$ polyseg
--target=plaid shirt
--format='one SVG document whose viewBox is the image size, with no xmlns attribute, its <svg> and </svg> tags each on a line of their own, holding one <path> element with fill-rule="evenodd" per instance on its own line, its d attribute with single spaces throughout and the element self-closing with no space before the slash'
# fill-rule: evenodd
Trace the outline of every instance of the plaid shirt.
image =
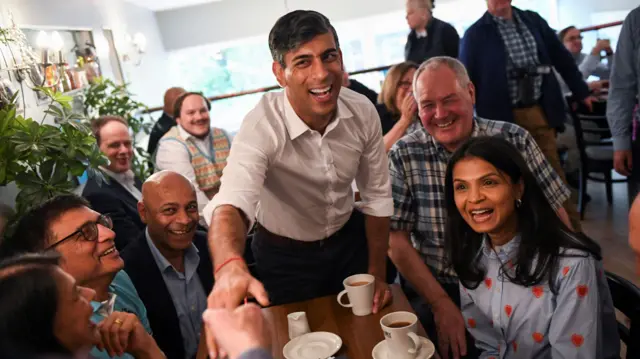
<svg viewBox="0 0 640 359">
<path fill-rule="evenodd" d="M 517 80 L 512 72 L 516 68 L 526 68 L 540 64 L 537 52 L 537 47 L 534 36 L 526 26 L 516 11 L 513 12 L 514 20 L 509 20 L 493 16 L 507 51 L 507 73 L 510 96 L 513 104 L 518 103 L 518 87 Z M 541 96 L 542 76 L 536 76 L 534 80 L 534 96 L 537 101 Z"/>
<path fill-rule="evenodd" d="M 389 162 L 395 213 L 391 218 L 391 229 L 410 232 L 412 244 L 418 251 L 438 281 L 442 283 L 457 283 L 457 277 L 451 268 L 447 268 L 445 261 L 444 239 L 446 215 L 445 196 L 445 176 L 447 164 L 451 154 L 435 141 L 424 128 L 404 137 L 393 146 L 389 153 Z M 514 124 L 475 118 L 471 137 L 486 136 L 502 136 L 516 147 L 525 159 L 554 210 L 560 209 L 565 201 L 569 198 L 570 192 L 547 161 L 531 135 L 526 130 Z"/>
</svg>

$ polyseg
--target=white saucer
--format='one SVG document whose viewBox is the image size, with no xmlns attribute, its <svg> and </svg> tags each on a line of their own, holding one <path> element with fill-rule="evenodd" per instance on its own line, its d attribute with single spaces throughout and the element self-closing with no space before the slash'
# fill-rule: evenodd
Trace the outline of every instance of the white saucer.
<svg viewBox="0 0 640 359">
<path fill-rule="evenodd" d="M 434 355 L 435 351 L 435 347 L 433 343 L 428 339 L 420 336 L 421 342 L 421 348 L 417 355 L 415 359 L 429 359 Z M 387 348 L 386 339 L 377 344 L 374 348 L 372 352 L 373 359 L 394 359 L 392 356 L 388 355 Z"/>
<path fill-rule="evenodd" d="M 286 359 L 312 359 L 327 358 L 332 356 L 342 347 L 342 341 L 340 337 L 332 333 L 326 332 L 312 332 L 300 336 L 293 339 L 286 344 L 283 349 L 283 354 Z"/>
</svg>

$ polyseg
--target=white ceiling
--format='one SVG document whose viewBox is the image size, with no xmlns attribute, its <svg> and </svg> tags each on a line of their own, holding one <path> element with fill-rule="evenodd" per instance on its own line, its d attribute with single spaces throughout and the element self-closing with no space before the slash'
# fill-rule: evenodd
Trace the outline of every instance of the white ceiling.
<svg viewBox="0 0 640 359">
<path fill-rule="evenodd" d="M 132 3 L 138 6 L 154 11 L 159 11 L 191 6 L 196 5 L 213 2 L 221 1 L 223 0 L 126 0 L 127 2 Z"/>
</svg>

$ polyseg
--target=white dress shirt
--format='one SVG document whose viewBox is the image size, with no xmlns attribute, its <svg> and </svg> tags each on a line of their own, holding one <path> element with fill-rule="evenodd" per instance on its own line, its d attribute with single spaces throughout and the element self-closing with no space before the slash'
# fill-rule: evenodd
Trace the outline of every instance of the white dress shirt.
<svg viewBox="0 0 640 359">
<path fill-rule="evenodd" d="M 199 187 L 196 179 L 196 175 L 191 162 L 191 157 L 189 151 L 182 143 L 175 141 L 164 141 L 160 140 L 158 146 L 155 159 L 156 172 L 164 170 L 170 170 L 182 174 L 192 182 L 196 189 L 196 195 L 200 215 L 210 199 L 206 195 Z M 177 125 L 180 137 L 185 140 L 192 140 L 201 152 L 210 158 L 211 155 L 211 131 L 205 139 L 200 139 L 190 134 L 179 125 Z"/>
<path fill-rule="evenodd" d="M 104 167 L 100 166 L 100 169 L 107 175 L 124 187 L 136 200 L 140 201 L 142 198 L 142 194 L 140 190 L 135 186 L 135 176 L 132 170 L 120 173 L 116 173 Z"/>
<path fill-rule="evenodd" d="M 387 156 L 384 149 L 379 117 L 375 108 L 367 98 L 343 87 L 339 95 L 336 117 L 327 127 L 323 135 L 307 126 L 297 115 L 283 92 L 265 94 L 259 103 L 245 118 L 237 134 L 221 180 L 221 188 L 204 210 L 203 215 L 209 224 L 214 208 L 223 205 L 231 205 L 241 210 L 252 223 L 255 219 L 270 232 L 297 240 L 310 241 L 323 239 L 335 233 L 348 221 L 354 206 L 351 184 L 355 177 L 363 201 L 357 205 L 364 214 L 386 218 L 393 214 L 393 209 Z"/>
</svg>

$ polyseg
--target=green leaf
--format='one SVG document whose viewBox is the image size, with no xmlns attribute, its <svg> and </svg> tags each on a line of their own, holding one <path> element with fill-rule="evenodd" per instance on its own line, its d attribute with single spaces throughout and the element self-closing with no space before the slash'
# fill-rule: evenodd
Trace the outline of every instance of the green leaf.
<svg viewBox="0 0 640 359">
<path fill-rule="evenodd" d="M 52 175 L 54 167 L 58 167 L 60 166 L 56 166 L 56 161 L 52 159 L 44 162 L 40 167 L 40 173 L 42 178 L 46 181 L 50 179 Z"/>
<path fill-rule="evenodd" d="M 59 185 L 60 183 L 64 183 L 68 182 L 68 180 L 69 168 L 65 165 L 61 163 L 59 163 L 59 165 L 55 167 L 55 171 L 51 179 L 51 183 Z"/>
</svg>

